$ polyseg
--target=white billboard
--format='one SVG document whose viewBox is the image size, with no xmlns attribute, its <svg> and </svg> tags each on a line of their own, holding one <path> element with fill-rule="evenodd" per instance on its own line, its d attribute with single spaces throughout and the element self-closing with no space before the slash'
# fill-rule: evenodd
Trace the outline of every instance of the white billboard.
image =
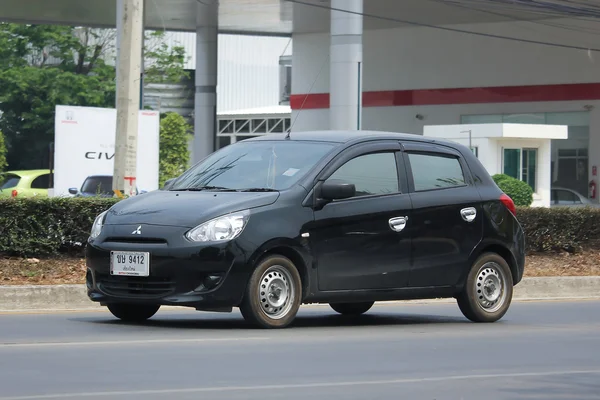
<svg viewBox="0 0 600 400">
<path fill-rule="evenodd" d="M 56 105 L 54 160 L 54 196 L 71 196 L 68 189 L 73 188 L 80 189 L 87 177 L 97 175 L 113 176 L 116 128 L 116 109 Z M 137 175 L 136 179 L 138 191 L 150 191 L 158 189 L 159 181 L 159 141 L 160 119 L 159 113 L 155 111 L 139 110 L 137 168 Z"/>
</svg>

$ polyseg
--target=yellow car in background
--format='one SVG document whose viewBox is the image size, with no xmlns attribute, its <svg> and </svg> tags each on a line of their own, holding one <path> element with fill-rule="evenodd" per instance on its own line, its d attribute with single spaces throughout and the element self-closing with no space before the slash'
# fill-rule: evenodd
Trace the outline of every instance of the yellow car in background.
<svg viewBox="0 0 600 400">
<path fill-rule="evenodd" d="M 42 169 L 38 170 L 8 171 L 4 173 L 0 173 L 0 198 L 21 198 L 39 196 L 44 197 L 48 197 L 48 191 L 50 184 L 50 169 Z"/>
</svg>

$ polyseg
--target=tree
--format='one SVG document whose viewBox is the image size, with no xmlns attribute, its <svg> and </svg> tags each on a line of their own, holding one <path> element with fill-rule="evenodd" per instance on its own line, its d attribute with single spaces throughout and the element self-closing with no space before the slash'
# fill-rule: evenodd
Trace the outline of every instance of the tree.
<svg viewBox="0 0 600 400">
<path fill-rule="evenodd" d="M 160 123 L 160 140 L 159 163 L 159 187 L 163 186 L 166 180 L 179 176 L 187 169 L 190 157 L 188 146 L 190 127 L 182 116 L 174 112 L 169 112 L 162 117 Z"/>
<path fill-rule="evenodd" d="M 47 25 L 24 25 L 0 22 L 0 128 L 5 134 L 8 151 L 7 161 L 11 169 L 43 168 L 48 166 L 49 146 L 54 139 L 55 105 L 60 104 L 79 106 L 106 107 L 114 108 L 115 104 L 115 67 L 110 62 L 115 56 L 116 34 L 114 29 L 100 29 Z M 147 71 L 149 82 L 174 80 L 185 75 L 183 51 L 182 47 L 169 48 L 161 44 L 165 33 L 160 32 L 147 34 L 147 46 L 149 53 Z"/>
<path fill-rule="evenodd" d="M 6 148 L 4 138 L 2 131 L 0 131 L 0 173 L 4 172 L 5 169 L 7 165 L 6 158 Z"/>
</svg>

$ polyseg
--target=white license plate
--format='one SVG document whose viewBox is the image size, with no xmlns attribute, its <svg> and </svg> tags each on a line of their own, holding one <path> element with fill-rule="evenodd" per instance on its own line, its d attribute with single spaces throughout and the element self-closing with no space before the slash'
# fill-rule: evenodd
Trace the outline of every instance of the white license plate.
<svg viewBox="0 0 600 400">
<path fill-rule="evenodd" d="M 142 276 L 144 277 L 149 276 L 150 260 L 150 253 L 146 252 L 129 252 L 113 251 L 111 254 L 111 260 L 110 269 L 111 275 L 132 276 Z"/>
</svg>

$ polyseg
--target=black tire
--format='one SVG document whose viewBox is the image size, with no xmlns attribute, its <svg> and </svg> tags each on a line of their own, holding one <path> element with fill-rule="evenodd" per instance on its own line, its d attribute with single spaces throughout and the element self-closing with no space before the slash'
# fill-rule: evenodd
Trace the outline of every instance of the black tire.
<svg viewBox="0 0 600 400">
<path fill-rule="evenodd" d="M 512 300 L 513 292 L 513 282 L 511 270 L 506 260 L 496 253 L 484 253 L 476 260 L 468 274 L 464 288 L 457 297 L 458 306 L 465 317 L 474 322 L 495 322 L 502 318 L 508 310 Z M 498 287 L 498 282 L 502 283 L 500 291 L 497 294 L 494 289 Z M 485 306 L 482 302 L 486 302 Z"/>
<path fill-rule="evenodd" d="M 351 315 L 355 316 L 363 314 L 370 310 L 374 304 L 374 302 L 363 302 L 359 303 L 330 303 L 330 307 L 334 310 L 340 314 L 345 315 Z"/>
<path fill-rule="evenodd" d="M 137 304 L 117 303 L 110 303 L 106 306 L 114 316 L 126 322 L 142 322 L 154 316 L 160 308 L 160 305 Z"/>
<path fill-rule="evenodd" d="M 262 260 L 253 272 L 249 280 L 243 300 L 240 306 L 240 310 L 244 318 L 252 324 L 262 328 L 284 328 L 291 324 L 295 318 L 302 301 L 302 287 L 301 276 L 292 261 L 285 257 L 278 255 L 270 255 Z"/>
</svg>

